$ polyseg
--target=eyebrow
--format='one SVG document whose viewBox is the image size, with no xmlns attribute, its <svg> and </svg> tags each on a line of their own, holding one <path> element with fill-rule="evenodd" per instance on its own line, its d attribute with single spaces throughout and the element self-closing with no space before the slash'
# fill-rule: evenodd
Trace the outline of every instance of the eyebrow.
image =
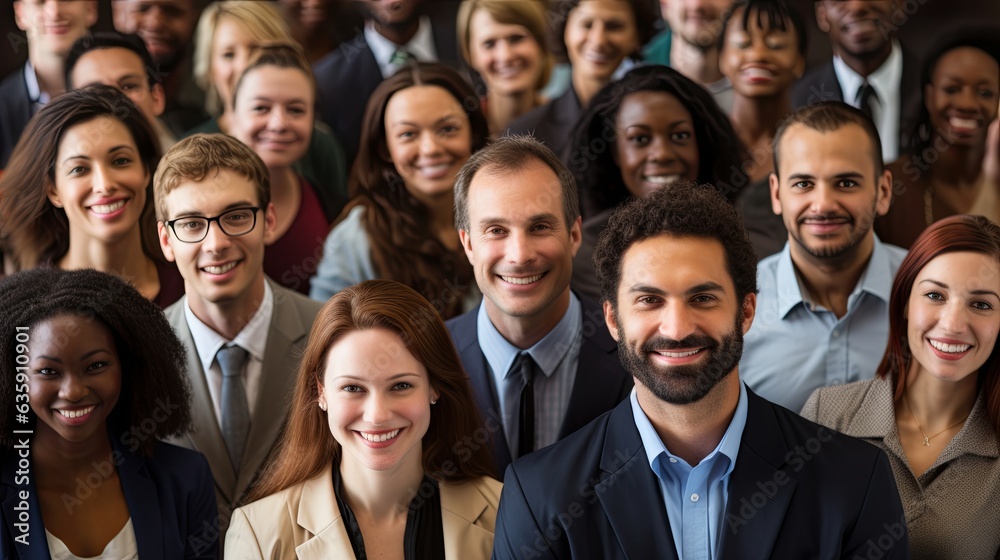
<svg viewBox="0 0 1000 560">
<path fill-rule="evenodd" d="M 390 126 L 420 126 L 419 124 L 411 121 L 405 120 L 401 120 L 390 124 Z M 458 114 L 449 114 L 434 121 L 433 124 L 439 124 L 446 121 L 454 119 L 458 119 Z"/>
<path fill-rule="evenodd" d="M 864 179 L 864 173 L 853 171 L 847 171 L 832 175 L 833 178 L 838 179 Z M 807 173 L 794 173 L 789 175 L 789 179 L 813 179 L 817 176 Z"/>
<path fill-rule="evenodd" d="M 256 205 L 248 200 L 241 201 L 232 203 L 223 208 L 221 213 L 234 209 L 240 208 L 251 207 Z M 199 210 L 185 210 L 177 213 L 177 219 L 184 217 L 202 217 L 206 215 L 205 213 Z"/>
<path fill-rule="evenodd" d="M 990 295 L 1000 300 L 1000 294 L 991 290 L 983 289 L 979 289 L 977 290 L 972 290 L 968 291 L 969 294 L 974 295 Z M 930 283 L 940 287 L 944 289 L 951 289 L 948 285 L 942 282 L 936 280 L 930 279 L 924 279 L 919 283 Z"/>
<path fill-rule="evenodd" d="M 249 100 L 254 101 L 261 101 L 274 102 L 275 99 L 261 95 L 256 95 Z M 286 102 L 288 103 L 300 103 L 305 104 L 306 102 L 304 98 L 294 98 Z"/>
<path fill-rule="evenodd" d="M 86 353 L 80 357 L 80 361 L 83 361 L 91 357 L 96 354 L 102 353 L 110 353 L 110 351 L 104 348 L 98 348 Z M 63 362 L 59 357 L 46 355 L 39 355 L 38 358 L 62 364 Z"/>
<path fill-rule="evenodd" d="M 67 157 L 63 160 L 62 164 L 64 164 L 71 160 L 77 159 L 81 159 L 89 161 L 92 157 L 80 154 L 76 154 Z M 126 149 L 124 150 L 136 151 L 131 146 L 127 145 L 118 145 L 111 148 L 107 151 L 108 154 L 112 153 L 116 151 Z"/>
<path fill-rule="evenodd" d="M 686 290 L 685 294 L 690 295 L 707 292 L 721 292 L 725 293 L 725 288 L 721 285 L 715 282 L 710 281 L 698 284 Z M 628 293 L 646 293 L 664 296 L 668 293 L 660 288 L 642 284 L 636 284 L 629 288 Z"/>
<path fill-rule="evenodd" d="M 668 127 L 671 128 L 681 124 L 692 124 L 694 119 L 688 119 L 682 118 L 668 123 Z M 639 127 L 649 129 L 654 128 L 650 125 L 645 123 L 633 123 L 631 124 L 627 123 L 623 126 L 626 129 L 634 127 Z"/>
<path fill-rule="evenodd" d="M 419 374 L 415 372 L 402 372 L 393 375 L 386 379 L 387 382 L 409 377 L 419 377 Z M 345 379 L 366 382 L 371 380 L 365 377 L 360 377 L 348 374 L 336 375 L 336 379 Z"/>
<path fill-rule="evenodd" d="M 493 224 L 504 225 L 508 225 L 512 223 L 512 220 L 502 217 L 487 217 L 479 220 L 479 225 L 488 225 Z M 535 222 L 549 220 L 555 220 L 557 215 L 550 213 L 538 213 L 527 218 L 526 222 Z"/>
</svg>

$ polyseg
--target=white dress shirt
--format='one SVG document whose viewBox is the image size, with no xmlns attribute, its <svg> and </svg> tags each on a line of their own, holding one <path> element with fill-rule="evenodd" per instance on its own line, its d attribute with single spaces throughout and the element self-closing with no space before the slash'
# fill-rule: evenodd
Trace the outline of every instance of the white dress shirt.
<svg viewBox="0 0 1000 560">
<path fill-rule="evenodd" d="M 380 68 L 383 78 L 388 78 L 401 68 L 390 60 L 397 50 L 405 50 L 422 62 L 436 62 L 438 58 L 432 32 L 431 20 L 426 16 L 420 16 L 419 25 L 416 35 L 405 45 L 397 45 L 377 32 L 372 21 L 368 21 L 364 30 L 364 36 Z"/>
<path fill-rule="evenodd" d="M 901 84 L 903 68 L 902 50 L 897 42 L 893 41 L 890 56 L 877 70 L 867 77 L 867 81 L 873 88 L 878 98 L 877 103 L 872 103 L 872 115 L 881 140 L 883 159 L 886 163 L 896 160 L 899 154 L 900 121 L 902 106 Z M 833 61 L 834 70 L 841 87 L 843 98 L 846 103 L 856 108 L 860 108 L 859 89 L 866 80 L 848 66 L 839 56 L 834 56 Z"/>
</svg>

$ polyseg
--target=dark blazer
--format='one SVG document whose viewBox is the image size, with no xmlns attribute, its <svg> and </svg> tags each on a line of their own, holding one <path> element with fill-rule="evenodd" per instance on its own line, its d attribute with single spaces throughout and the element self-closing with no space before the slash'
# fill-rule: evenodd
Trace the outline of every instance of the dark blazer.
<svg viewBox="0 0 1000 560">
<path fill-rule="evenodd" d="M 627 397 L 633 385 L 633 379 L 623 368 L 618 357 L 617 344 L 608 332 L 601 307 L 581 298 L 583 339 L 578 360 L 577 375 L 566 414 L 558 436 L 561 440 L 612 408 Z M 500 479 L 513 458 L 505 435 L 494 382 L 485 357 L 479 347 L 477 318 L 479 307 L 446 322 L 464 367 L 468 374 L 477 404 L 491 434 L 496 477 Z"/>
<path fill-rule="evenodd" d="M 322 304 L 280 286 L 268 279 L 274 296 L 274 305 L 254 414 L 238 476 L 234 474 L 210 394 L 206 377 L 184 314 L 185 298 L 165 310 L 168 321 L 186 347 L 189 379 L 192 390 L 192 417 L 193 431 L 173 443 L 199 451 L 206 456 L 214 477 L 222 537 L 224 539 L 231 513 L 243 495 L 249 490 L 276 444 L 289 407 L 299 360 L 304 350 L 310 328 Z"/>
<path fill-rule="evenodd" d="M 14 149 L 24 129 L 27 125 L 33 113 L 33 108 L 24 77 L 24 66 L 20 66 L 17 70 L 6 77 L 0 84 L 0 170 L 5 168 Z"/>
<path fill-rule="evenodd" d="M 220 558 L 218 520 L 211 471 L 203 454 L 161 442 L 156 443 L 152 457 L 147 458 L 131 451 L 130 433 L 119 440 L 111 436 L 119 478 L 132 521 L 140 558 L 157 560 L 192 559 L 213 559 Z M 0 530 L 0 559 L 50 560 L 38 496 L 33 477 L 29 475 L 26 482 L 15 477 L 18 461 L 18 450 L 6 449 L 1 452 L 0 499 L 2 503 Z M 24 508 L 18 494 L 22 491 L 30 492 L 27 502 L 29 545 L 17 542 L 13 539 L 25 532 L 14 526 Z"/>
<path fill-rule="evenodd" d="M 362 31 L 353 38 L 340 44 L 335 50 L 313 64 L 313 68 L 318 88 L 317 105 L 319 118 L 330 127 L 341 144 L 350 167 L 358 153 L 363 119 L 369 98 L 383 79 L 380 69 Z M 433 39 L 439 62 L 457 69 L 460 65 L 455 24 L 457 16 L 457 2 L 427 2 L 421 7 L 431 22 Z"/>
<path fill-rule="evenodd" d="M 513 120 L 503 135 L 531 135 L 544 143 L 557 154 L 564 163 L 568 163 L 570 156 L 568 152 L 573 128 L 583 112 L 583 108 L 571 84 L 565 93 L 551 101 Z"/>
<path fill-rule="evenodd" d="M 886 455 L 878 448 L 803 419 L 790 411 L 760 398 L 748 390 L 748 415 L 735 466 L 729 478 L 729 492 L 719 551 L 719 559 L 865 558 L 898 559 L 909 558 L 908 537 L 902 506 Z M 499 509 L 493 556 L 495 560 L 531 558 L 678 559 L 658 480 L 651 469 L 628 400 L 568 438 L 516 461 L 507 471 Z"/>
<path fill-rule="evenodd" d="M 898 92 L 901 97 L 899 118 L 900 126 L 900 137 L 899 142 L 900 154 L 906 149 L 918 107 L 922 100 L 919 69 L 916 57 L 905 49 L 902 50 L 903 68 L 900 86 Z M 830 100 L 844 101 L 842 89 L 831 61 L 810 71 L 795 84 L 793 91 L 793 105 L 795 109 L 808 105 Z"/>
</svg>

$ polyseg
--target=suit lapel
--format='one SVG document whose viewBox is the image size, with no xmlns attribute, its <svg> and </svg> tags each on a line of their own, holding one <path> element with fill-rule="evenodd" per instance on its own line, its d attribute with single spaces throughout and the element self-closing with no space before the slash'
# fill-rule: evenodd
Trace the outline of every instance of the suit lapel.
<svg viewBox="0 0 1000 560">
<path fill-rule="evenodd" d="M 273 314 L 270 326 L 254 413 L 254 418 L 247 439 L 243 463 L 240 467 L 234 496 L 237 500 L 249 486 L 269 455 L 282 428 L 290 400 L 290 392 L 294 382 L 299 357 L 295 345 L 308 335 L 308 324 L 302 318 L 295 304 L 284 289 L 271 282 L 274 300 Z"/>
<path fill-rule="evenodd" d="M 206 377 L 184 314 L 186 299 L 182 299 L 167 310 L 168 320 L 186 348 L 188 373 L 192 394 L 191 412 L 193 429 L 187 436 L 194 449 L 205 455 L 209 463 L 217 488 L 229 504 L 235 500 L 236 477 L 221 432 L 220 426 L 210 394 Z"/>
<path fill-rule="evenodd" d="M 11 537 L 9 542 L 0 542 L 0 553 L 5 552 L 5 546 L 12 545 L 14 555 L 11 559 L 30 560 L 50 560 L 40 506 L 37 497 L 38 492 L 29 474 L 28 486 L 15 484 L 15 473 L 18 469 L 16 451 L 12 449 L 3 450 L 2 479 L 3 493 L 7 496 L 0 505 L 5 526 L 4 532 Z M 28 545 L 12 540 L 17 536 L 25 534 L 23 528 L 14 527 L 24 509 L 18 494 L 21 490 L 29 492 L 27 508 L 29 515 L 27 535 Z"/>
<path fill-rule="evenodd" d="M 160 515 L 159 499 L 156 486 L 145 467 L 143 459 L 121 447 L 112 439 L 116 452 L 121 453 L 122 461 L 118 468 L 122 488 L 133 523 L 133 528 L 140 558 L 158 560 L 163 559 L 163 521 Z"/>
<path fill-rule="evenodd" d="M 770 404 L 747 389 L 748 403 L 748 414 L 735 467 L 730 476 L 727 506 L 721 530 L 720 558 L 769 559 L 798 482 L 784 467 L 786 463 L 785 456 L 789 451 L 781 436 L 782 432 Z"/>
<path fill-rule="evenodd" d="M 603 480 L 593 488 L 598 497 L 626 557 L 632 559 L 660 558 L 666 560 L 677 560 L 677 555 L 659 484 L 649 466 L 639 433 L 635 426 L 630 401 L 625 401 L 613 410 L 609 419 L 607 433 L 602 452 L 601 465 Z"/>
<path fill-rule="evenodd" d="M 488 501 L 472 482 L 460 484 L 450 484 L 442 481 L 439 485 L 442 516 L 442 524 L 446 558 L 462 558 L 488 555 L 491 549 L 494 536 L 493 532 L 475 524 L 490 505 Z"/>
<path fill-rule="evenodd" d="M 325 560 L 331 558 L 354 558 L 354 553 L 334 492 L 331 465 L 324 468 L 320 475 L 304 482 L 295 521 L 305 530 L 314 536 L 296 547 L 296 556 L 302 560 Z"/>
</svg>

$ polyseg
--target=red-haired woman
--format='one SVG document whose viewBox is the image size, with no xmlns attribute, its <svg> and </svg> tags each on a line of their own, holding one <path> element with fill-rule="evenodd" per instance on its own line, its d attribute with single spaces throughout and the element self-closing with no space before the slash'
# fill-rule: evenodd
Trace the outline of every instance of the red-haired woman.
<svg viewBox="0 0 1000 560">
<path fill-rule="evenodd" d="M 391 280 L 370 280 L 341 291 L 322 308 L 314 323 L 298 375 L 286 435 L 277 456 L 250 499 L 256 501 L 233 512 L 225 548 L 227 555 L 240 558 L 416 558 L 481 559 L 490 558 L 501 483 L 491 478 L 492 460 L 483 436 L 488 434 L 477 411 L 465 374 L 444 323 L 429 302 L 412 289 Z"/>
<path fill-rule="evenodd" d="M 805 405 L 802 416 L 880 446 L 889 457 L 904 506 L 913 558 L 996 558 L 1000 553 L 1000 410 L 1000 357 L 996 342 L 1000 325 L 1000 227 L 981 216 L 958 215 L 936 222 L 917 239 L 896 275 L 890 298 L 890 332 L 888 348 L 874 380 L 816 390 Z"/>
</svg>

